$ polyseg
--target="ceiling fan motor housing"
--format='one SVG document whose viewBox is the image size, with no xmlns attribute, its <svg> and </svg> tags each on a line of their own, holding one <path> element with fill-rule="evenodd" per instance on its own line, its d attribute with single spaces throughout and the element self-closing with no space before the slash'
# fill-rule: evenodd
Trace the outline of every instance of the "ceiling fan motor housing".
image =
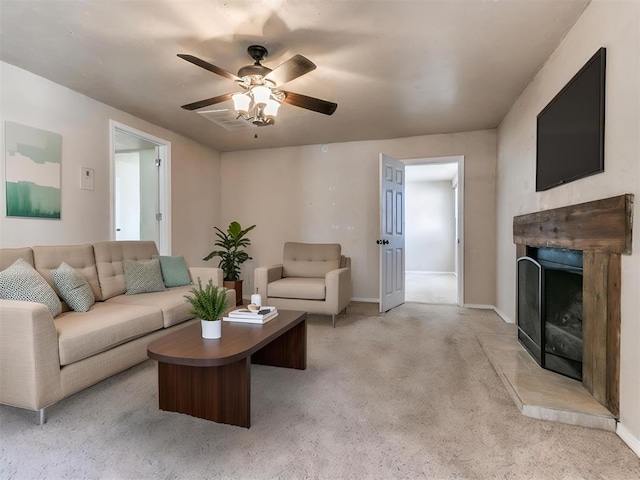
<svg viewBox="0 0 640 480">
<path fill-rule="evenodd" d="M 252 65 L 242 67 L 238 72 L 238 76 L 242 78 L 254 76 L 260 76 L 264 77 L 269 74 L 272 70 L 264 66 L 259 63 L 266 58 L 268 54 L 268 52 L 266 48 L 260 45 L 250 45 L 247 50 L 252 59 L 256 62 Z"/>
</svg>

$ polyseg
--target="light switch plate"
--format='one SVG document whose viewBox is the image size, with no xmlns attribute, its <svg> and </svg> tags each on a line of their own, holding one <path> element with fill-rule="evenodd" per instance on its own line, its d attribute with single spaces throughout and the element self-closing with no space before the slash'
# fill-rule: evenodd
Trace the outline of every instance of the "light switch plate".
<svg viewBox="0 0 640 480">
<path fill-rule="evenodd" d="M 81 171 L 80 188 L 87 190 L 94 190 L 94 169 L 86 167 L 81 167 Z"/>
</svg>

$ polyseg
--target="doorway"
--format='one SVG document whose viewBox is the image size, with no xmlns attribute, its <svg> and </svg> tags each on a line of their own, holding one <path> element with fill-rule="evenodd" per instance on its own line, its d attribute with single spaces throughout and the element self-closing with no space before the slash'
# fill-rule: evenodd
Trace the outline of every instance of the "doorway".
<svg viewBox="0 0 640 480">
<path fill-rule="evenodd" d="M 463 157 L 440 157 L 436 158 L 406 160 L 406 256 L 405 271 L 406 301 L 433 304 L 463 304 L 463 266 L 462 209 Z"/>
<path fill-rule="evenodd" d="M 169 176 L 170 143 L 164 140 L 116 122 L 111 121 L 111 152 L 112 192 L 111 239 L 120 240 L 150 240 L 155 242 L 161 254 L 170 254 L 170 247 Z"/>
</svg>

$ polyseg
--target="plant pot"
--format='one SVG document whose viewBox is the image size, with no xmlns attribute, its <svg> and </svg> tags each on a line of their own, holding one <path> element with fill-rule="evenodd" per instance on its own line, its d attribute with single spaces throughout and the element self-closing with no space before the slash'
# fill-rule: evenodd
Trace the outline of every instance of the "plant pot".
<svg viewBox="0 0 640 480">
<path fill-rule="evenodd" d="M 223 283 L 224 287 L 231 290 L 235 290 L 236 294 L 236 306 L 239 306 L 243 304 L 243 280 L 231 281 L 225 280 Z"/>
<path fill-rule="evenodd" d="M 217 339 L 221 338 L 222 320 L 211 321 L 201 320 L 202 332 L 202 337 L 208 339 Z"/>
</svg>

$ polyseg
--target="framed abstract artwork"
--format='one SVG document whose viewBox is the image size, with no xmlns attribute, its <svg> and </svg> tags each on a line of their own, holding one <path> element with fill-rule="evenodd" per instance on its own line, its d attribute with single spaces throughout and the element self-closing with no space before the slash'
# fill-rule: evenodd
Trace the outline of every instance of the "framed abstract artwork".
<svg viewBox="0 0 640 480">
<path fill-rule="evenodd" d="M 6 217 L 21 217 L 55 219 L 61 219 L 61 176 L 62 138 L 59 134 L 7 121 L 5 125 L 5 171 L 6 193 Z"/>
</svg>

